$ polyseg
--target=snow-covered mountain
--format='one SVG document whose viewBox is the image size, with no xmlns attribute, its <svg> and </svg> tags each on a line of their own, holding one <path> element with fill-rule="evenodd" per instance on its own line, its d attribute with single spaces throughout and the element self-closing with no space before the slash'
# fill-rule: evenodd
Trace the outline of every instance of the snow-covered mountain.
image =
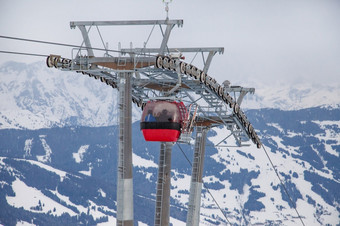
<svg viewBox="0 0 340 226">
<path fill-rule="evenodd" d="M 117 125 L 117 95 L 112 88 L 87 76 L 47 68 L 44 63 L 26 64 L 11 62 L 0 66 L 0 224 L 9 225 L 23 224 L 46 225 L 104 224 L 115 225 L 118 130 Z M 316 89 L 312 85 L 269 87 L 256 84 L 240 86 L 257 87 L 255 96 L 246 98 L 240 107 L 247 107 L 246 115 L 253 124 L 303 220 L 306 225 L 337 225 L 340 221 L 340 106 L 339 86 L 321 86 Z M 213 128 L 208 134 L 203 178 L 206 188 L 202 192 L 201 225 L 225 225 L 229 222 L 233 225 L 297 225 L 301 224 L 264 151 L 253 146 L 237 148 L 231 137 L 216 147 L 228 134 L 222 128 Z M 144 141 L 139 129 L 139 110 L 134 108 L 133 140 L 134 190 L 135 225 L 153 225 L 159 149 L 158 143 Z M 192 161 L 193 147 L 181 144 L 173 146 L 172 158 L 171 221 L 173 225 L 184 225 L 187 211 L 191 169 L 186 157 Z M 222 214 L 214 199 L 222 209 Z M 271 109 L 263 107 L 276 107 Z"/>
<path fill-rule="evenodd" d="M 31 64 L 26 64 L 15 62 L 8 62 L 0 66 L 0 129 L 7 128 L 35 129 L 44 128 L 48 128 L 56 126 L 70 126 L 74 125 L 91 126 L 108 126 L 117 124 L 117 91 L 103 83 L 96 81 L 92 78 L 73 72 L 68 72 L 47 68 L 44 62 L 39 62 Z M 321 106 L 331 106 L 338 107 L 340 103 L 340 83 L 329 86 L 306 84 L 298 84 L 294 86 L 283 85 L 265 86 L 257 82 L 248 82 L 248 84 L 243 82 L 235 85 L 241 85 L 245 87 L 256 87 L 255 95 L 246 95 L 241 106 L 246 109 L 275 108 L 286 110 L 295 110 L 312 107 Z M 133 105 L 133 115 L 134 121 L 139 119 L 140 115 L 140 110 Z"/>
<path fill-rule="evenodd" d="M 13 225 L 18 221 L 44 225 L 50 223 L 55 225 L 61 222 L 68 224 L 114 224 L 116 211 L 116 190 L 118 130 L 117 126 L 92 128 L 88 127 L 73 127 L 31 130 L 20 130 L 10 129 L 0 130 L 0 224 Z M 339 223 L 340 201 L 339 189 L 340 185 L 340 109 L 312 108 L 298 111 L 286 111 L 266 109 L 248 111 L 249 117 L 257 128 L 267 151 L 303 220 L 306 225 L 335 225 Z M 202 192 L 201 225 L 227 225 L 227 219 L 234 225 L 297 225 L 301 224 L 263 150 L 253 146 L 238 148 L 225 146 L 233 145 L 233 139 L 229 139 L 219 147 L 212 145 L 221 141 L 226 135 L 222 129 L 216 128 L 208 133 L 203 179 L 206 187 Z M 134 204 L 135 223 L 153 225 L 159 149 L 159 143 L 145 142 L 140 134 L 139 123 L 133 123 Z M 191 168 L 186 158 L 192 161 L 193 155 L 193 147 L 181 144 L 173 147 L 172 158 L 171 222 L 175 225 L 184 225 L 188 202 Z M 222 208 L 222 213 L 217 204 Z"/>
<path fill-rule="evenodd" d="M 22 63 L 12 62 L 8 62 L 0 67 L 0 128 L 11 128 L 34 129 L 76 125 L 91 126 L 104 126 L 117 124 L 117 91 L 113 89 L 105 84 L 80 74 L 69 72 L 55 70 L 47 68 L 43 62 L 39 62 L 27 65 Z M 133 108 L 133 115 L 135 120 L 140 117 L 137 108 Z"/>
<path fill-rule="evenodd" d="M 242 81 L 237 84 L 246 87 L 255 87 L 255 95 L 246 95 L 241 106 L 247 109 L 251 109 L 272 108 L 284 110 L 295 110 L 323 106 L 330 106 L 336 108 L 340 106 L 340 79 L 339 83 L 330 85 L 309 83 L 284 84 L 277 83 L 269 85 L 266 85 L 257 81 Z"/>
</svg>

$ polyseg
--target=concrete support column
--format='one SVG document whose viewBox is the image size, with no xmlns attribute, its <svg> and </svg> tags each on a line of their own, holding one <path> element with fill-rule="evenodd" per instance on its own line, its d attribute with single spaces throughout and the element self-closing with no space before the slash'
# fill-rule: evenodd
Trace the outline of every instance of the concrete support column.
<svg viewBox="0 0 340 226">
<path fill-rule="evenodd" d="M 133 226 L 133 191 L 132 168 L 132 113 L 131 78 L 132 74 L 130 73 L 121 72 L 118 76 L 119 78 L 119 82 L 118 86 L 119 92 L 119 138 L 118 159 L 117 192 L 117 225 L 126 226 Z"/>
<path fill-rule="evenodd" d="M 207 130 L 202 127 L 197 127 L 194 156 L 193 159 L 192 170 L 190 190 L 188 210 L 187 217 L 187 221 L 186 226 L 198 226 L 200 221 L 200 211 L 202 183 L 202 177 L 204 164 L 205 146 Z"/>
<path fill-rule="evenodd" d="M 170 196 L 171 174 L 171 154 L 173 143 L 169 142 L 162 142 L 161 144 L 160 151 L 159 166 L 157 186 L 156 197 L 155 223 L 154 226 L 169 226 L 170 208 Z"/>
</svg>

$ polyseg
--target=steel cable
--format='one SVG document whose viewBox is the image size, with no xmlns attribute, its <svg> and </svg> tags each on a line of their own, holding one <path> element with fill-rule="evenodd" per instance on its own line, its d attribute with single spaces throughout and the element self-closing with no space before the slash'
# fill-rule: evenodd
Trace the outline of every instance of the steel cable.
<svg viewBox="0 0 340 226">
<path fill-rule="evenodd" d="M 23 55 L 33 56 L 44 57 L 48 57 L 48 55 L 41 54 L 29 53 L 20 52 L 8 51 L 0 50 L 0 53 L 12 54 Z"/>
<path fill-rule="evenodd" d="M 202 182 L 202 183 L 204 187 L 208 192 L 217 206 L 224 217 L 229 224 L 232 225 L 228 218 L 216 200 L 212 194 L 209 189 L 203 181 Z M 176 143 L 177 145 L 188 162 L 191 167 L 192 167 L 192 163 L 191 162 L 185 153 L 177 142 Z"/>
<path fill-rule="evenodd" d="M 7 39 L 15 40 L 19 41 L 32 42 L 44 44 L 53 45 L 65 46 L 67 47 L 80 48 L 96 50 L 112 52 L 121 53 L 125 54 L 126 53 L 131 53 L 138 54 L 140 53 L 132 52 L 127 52 L 116 50 L 111 50 L 103 48 L 88 47 L 84 47 L 77 45 L 69 44 L 54 42 L 45 41 L 39 40 L 22 38 L 7 36 L 0 35 L 0 38 Z M 142 55 L 149 56 L 155 56 L 157 55 L 148 54 L 144 54 Z"/>
<path fill-rule="evenodd" d="M 274 170 L 278 179 L 279 179 L 280 183 L 289 199 L 289 200 L 298 216 L 302 224 L 302 225 L 306 226 L 305 225 L 300 214 L 299 213 L 294 202 L 293 202 L 291 197 L 290 194 L 289 194 L 287 189 L 282 180 L 271 159 L 263 144 L 262 145 L 263 149 L 271 165 L 273 170 Z"/>
</svg>

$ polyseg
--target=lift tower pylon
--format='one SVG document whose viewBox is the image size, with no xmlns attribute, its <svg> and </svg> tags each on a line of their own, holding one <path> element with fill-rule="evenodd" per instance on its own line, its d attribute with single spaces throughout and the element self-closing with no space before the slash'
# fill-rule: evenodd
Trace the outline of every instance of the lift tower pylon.
<svg viewBox="0 0 340 226">
<path fill-rule="evenodd" d="M 200 221 L 200 208 L 201 200 L 202 180 L 205 152 L 205 147 L 207 131 L 207 128 L 198 126 L 196 132 L 195 148 L 192 166 L 192 171 L 190 189 L 188 209 L 186 226 L 198 226 Z"/>
<path fill-rule="evenodd" d="M 118 73 L 119 82 L 118 86 L 119 90 L 119 137 L 118 158 L 117 187 L 117 225 L 128 226 L 133 226 L 133 190 L 132 167 L 132 124 L 131 117 L 132 119 L 131 92 L 131 79 L 132 73 L 125 72 Z"/>
<path fill-rule="evenodd" d="M 156 199 L 155 218 L 155 226 L 169 226 L 170 209 L 170 205 L 171 171 L 171 155 L 173 143 L 169 142 L 161 142 L 159 162 L 158 178 L 157 183 Z"/>
</svg>

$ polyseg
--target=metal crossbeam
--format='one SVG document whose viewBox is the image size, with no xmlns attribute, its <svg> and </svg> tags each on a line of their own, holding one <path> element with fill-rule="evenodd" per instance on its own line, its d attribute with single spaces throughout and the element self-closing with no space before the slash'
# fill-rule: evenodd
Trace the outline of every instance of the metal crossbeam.
<svg viewBox="0 0 340 226">
<path fill-rule="evenodd" d="M 176 20 L 139 20 L 119 21 L 74 21 L 70 22 L 70 26 L 71 28 L 75 28 L 77 26 L 116 26 L 121 25 L 119 26 L 132 25 L 172 25 L 183 26 L 183 21 L 182 19 L 178 19 Z"/>
<path fill-rule="evenodd" d="M 190 48 L 168 48 L 167 50 L 170 52 L 190 52 L 194 53 L 199 52 L 213 52 L 221 54 L 225 53 L 224 52 L 224 48 L 222 47 L 192 47 Z M 125 48 L 121 49 L 122 52 L 131 53 L 140 53 L 138 54 L 145 53 L 157 53 L 159 52 L 159 48 L 134 48 L 132 49 Z"/>
</svg>

